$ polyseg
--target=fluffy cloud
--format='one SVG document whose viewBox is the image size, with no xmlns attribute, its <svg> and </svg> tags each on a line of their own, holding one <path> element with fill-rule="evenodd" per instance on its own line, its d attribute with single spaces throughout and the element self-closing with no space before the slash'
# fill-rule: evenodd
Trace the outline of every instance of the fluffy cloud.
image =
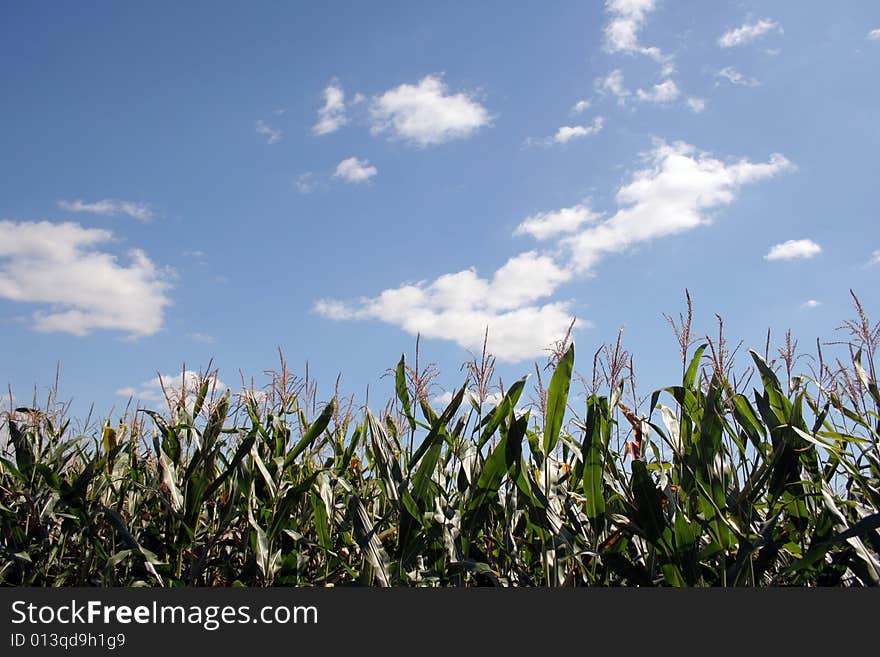
<svg viewBox="0 0 880 657">
<path fill-rule="evenodd" d="M 368 164 L 368 160 L 360 160 L 355 157 L 350 157 L 340 162 L 337 166 L 334 176 L 340 178 L 349 183 L 359 183 L 367 181 L 378 173 L 377 168 Z"/>
<path fill-rule="evenodd" d="M 489 278 L 481 278 L 474 269 L 443 275 L 429 283 L 421 282 L 383 291 L 379 296 L 361 300 L 353 305 L 331 300 L 320 300 L 315 307 L 316 312 L 330 319 L 378 319 L 398 326 L 411 334 L 421 333 L 424 337 L 450 340 L 467 349 L 474 350 L 481 348 L 486 327 L 494 354 L 502 361 L 516 361 L 537 356 L 547 346 L 564 335 L 572 319 L 568 302 L 542 303 L 538 301 L 553 293 L 559 285 L 570 278 L 570 273 L 559 267 L 551 257 L 527 251 L 510 259 Z"/>
<path fill-rule="evenodd" d="M 283 132 L 279 129 L 273 127 L 261 119 L 255 122 L 255 129 L 257 133 L 265 137 L 267 144 L 274 144 L 280 141 L 283 137 Z"/>
<path fill-rule="evenodd" d="M 573 126 L 561 126 L 554 135 L 543 140 L 544 145 L 557 144 L 563 144 L 567 143 L 573 139 L 583 138 L 600 132 L 604 124 L 603 117 L 596 117 L 591 125 L 585 126 L 581 125 Z"/>
<path fill-rule="evenodd" d="M 752 163 L 748 159 L 728 164 L 681 142 L 670 144 L 657 140 L 652 150 L 644 156 L 649 166 L 634 173 L 631 181 L 617 190 L 616 198 L 619 209 L 608 219 L 561 241 L 570 252 L 570 268 L 583 273 L 594 267 L 605 254 L 623 251 L 638 243 L 687 231 L 708 223 L 707 211 L 731 203 L 741 185 L 772 177 L 793 167 L 783 155 L 773 154 L 765 163 Z"/>
<path fill-rule="evenodd" d="M 810 299 L 801 304 L 800 308 L 806 310 L 814 309 L 820 307 L 822 303 L 814 299 Z"/>
<path fill-rule="evenodd" d="M 876 40 L 874 41 L 880 40 L 880 28 L 876 28 L 869 31 L 867 38 L 870 40 Z"/>
<path fill-rule="evenodd" d="M 671 78 L 664 81 L 653 86 L 651 90 L 647 91 L 640 89 L 637 92 L 637 96 L 640 101 L 661 104 L 667 104 L 672 102 L 679 97 L 680 91 L 676 83 Z"/>
<path fill-rule="evenodd" d="M 732 67 L 727 67 L 717 72 L 717 76 L 728 80 L 732 84 L 741 86 L 754 87 L 758 86 L 760 82 L 754 78 L 747 77 Z"/>
<path fill-rule="evenodd" d="M 65 332 L 77 335 L 85 335 L 96 329 L 110 329 L 123 331 L 133 337 L 152 335 L 162 329 L 164 308 L 171 303 L 168 295 L 170 271 L 160 270 L 139 248 L 127 251 L 128 264 L 121 264 L 115 255 L 99 250 L 99 246 L 112 241 L 111 231 L 85 228 L 78 223 L 26 222 L 0 221 L 0 298 L 25 303 L 46 304 L 46 308 L 33 313 L 34 329 L 46 332 Z"/>
<path fill-rule="evenodd" d="M 370 109 L 372 134 L 389 133 L 394 137 L 421 147 L 439 144 L 452 140 L 469 137 L 480 128 L 490 125 L 491 118 L 487 109 L 473 98 L 465 93 L 449 94 L 443 80 L 434 76 L 426 76 L 416 85 L 402 84 L 373 99 Z"/>
<path fill-rule="evenodd" d="M 610 93 L 616 96 L 620 105 L 625 104 L 626 98 L 631 95 L 630 91 L 626 89 L 622 72 L 617 68 L 603 78 L 597 78 L 594 83 L 597 90 L 603 95 Z"/>
<path fill-rule="evenodd" d="M 657 47 L 645 47 L 639 43 L 639 33 L 646 24 L 648 15 L 655 10 L 655 0 L 606 0 L 606 9 L 610 19 L 604 30 L 605 40 L 605 47 L 608 52 L 621 52 L 629 54 L 643 54 L 661 62 L 669 60 Z"/>
<path fill-rule="evenodd" d="M 151 220 L 154 214 L 148 203 L 111 199 L 105 199 L 89 203 L 79 199 L 71 201 L 62 200 L 58 201 L 58 207 L 69 212 L 88 213 L 107 216 L 118 215 L 125 215 L 144 222 Z"/>
<path fill-rule="evenodd" d="M 572 113 L 577 114 L 583 113 L 585 111 L 590 108 L 591 104 L 590 100 L 580 100 L 572 107 Z"/>
<path fill-rule="evenodd" d="M 873 252 L 867 266 L 873 266 L 880 265 L 880 249 L 873 251 Z"/>
<path fill-rule="evenodd" d="M 571 303 L 551 298 L 563 284 L 590 271 L 607 254 L 623 251 L 641 242 L 683 232 L 708 223 L 707 212 L 732 202 L 740 186 L 774 176 L 793 167 L 784 156 L 773 154 L 767 162 L 723 162 L 686 144 L 657 141 L 645 157 L 646 167 L 638 171 L 616 192 L 618 210 L 604 221 L 584 205 L 536 214 L 524 220 L 514 232 L 542 239 L 558 238 L 553 255 L 530 250 L 510 259 L 490 277 L 480 277 L 473 268 L 441 276 L 432 281 L 403 285 L 351 303 L 327 299 L 316 302 L 315 311 L 327 318 L 337 320 L 376 319 L 395 325 L 410 333 L 449 340 L 471 350 L 479 349 L 487 326 L 492 350 L 501 361 L 517 361 L 540 356 L 547 347 L 565 334 L 571 321 Z"/>
<path fill-rule="evenodd" d="M 729 48 L 750 43 L 771 31 L 777 31 L 781 34 L 783 32 L 782 27 L 775 21 L 767 18 L 763 18 L 753 23 L 747 23 L 739 27 L 725 32 L 718 40 L 718 45 L 723 48 Z"/>
<path fill-rule="evenodd" d="M 704 111 L 706 107 L 706 100 L 696 97 L 689 97 L 686 102 L 687 105 L 693 112 L 698 114 Z"/>
<path fill-rule="evenodd" d="M 819 254 L 822 250 L 820 245 L 809 239 L 800 239 L 796 240 L 790 240 L 773 246 L 770 250 L 764 257 L 767 261 L 800 259 L 811 258 Z"/>
<path fill-rule="evenodd" d="M 342 87 L 334 80 L 323 90 L 324 104 L 318 111 L 318 121 L 312 126 L 312 133 L 319 136 L 329 134 L 336 131 L 347 123 L 347 119 L 345 113 L 345 96 Z"/>
<path fill-rule="evenodd" d="M 561 235 L 575 232 L 585 224 L 593 222 L 601 216 L 586 205 L 580 204 L 575 206 L 547 212 L 538 213 L 528 217 L 519 224 L 515 230 L 514 235 L 529 235 L 538 240 L 545 240 L 557 237 Z"/>
</svg>

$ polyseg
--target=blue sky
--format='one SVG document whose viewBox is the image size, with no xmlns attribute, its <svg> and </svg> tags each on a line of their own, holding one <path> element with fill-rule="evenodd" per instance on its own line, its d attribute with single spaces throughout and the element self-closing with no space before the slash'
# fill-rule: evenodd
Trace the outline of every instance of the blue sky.
<svg viewBox="0 0 880 657">
<path fill-rule="evenodd" d="M 489 345 L 507 382 L 529 371 L 576 317 L 577 368 L 588 372 L 593 351 L 624 328 L 643 391 L 675 382 L 678 348 L 661 314 L 681 311 L 685 287 L 695 297 L 698 332 L 714 331 L 714 313 L 722 315 L 730 338 L 761 346 L 768 326 L 779 339 L 788 327 L 804 345 L 835 337 L 834 329 L 851 314 L 850 287 L 870 312 L 877 308 L 880 249 L 876 179 L 879 130 L 880 7 L 874 2 L 701 2 L 686 0 L 615 0 L 603 2 L 506 3 L 148 3 L 144 5 L 6 2 L 0 10 L 0 347 L 0 376 L 21 403 L 48 389 L 61 362 L 61 394 L 80 414 L 94 401 L 99 414 L 124 405 L 131 394 L 148 406 L 157 402 L 156 376 L 205 367 L 213 357 L 221 381 L 232 387 L 277 365 L 278 347 L 300 374 L 307 359 L 327 398 L 339 372 L 346 392 L 390 395 L 392 383 L 381 375 L 422 335 L 422 359 L 438 364 L 445 388 L 462 383 L 461 365 L 489 327 Z"/>
</svg>

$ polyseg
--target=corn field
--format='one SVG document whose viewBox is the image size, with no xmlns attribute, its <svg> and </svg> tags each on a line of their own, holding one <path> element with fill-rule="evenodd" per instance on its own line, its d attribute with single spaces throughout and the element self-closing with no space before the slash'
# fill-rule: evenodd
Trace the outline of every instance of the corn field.
<svg viewBox="0 0 880 657">
<path fill-rule="evenodd" d="M 880 584 L 880 404 L 874 360 L 878 335 L 856 298 L 858 318 L 846 323 L 833 363 L 818 342 L 815 356 L 798 355 L 789 335 L 777 354 L 767 348 L 741 355 L 741 372 L 722 335 L 695 341 L 689 314 L 671 323 L 681 346 L 682 370 L 674 384 L 640 398 L 635 389 L 633 361 L 619 341 L 583 358 L 594 366 L 592 379 L 577 374 L 573 341 L 556 344 L 546 366 L 506 387 L 492 377 L 493 359 L 485 352 L 466 367 L 467 379 L 442 408 L 430 405 L 430 369 L 402 358 L 389 372 L 393 398 L 379 411 L 336 396 L 318 405 L 312 384 L 280 371 L 266 390 L 218 391 L 208 371 L 191 388 L 170 393 L 167 410 L 131 409 L 118 421 L 103 420 L 80 436 L 54 407 L 10 409 L 3 421 L 7 429 L 0 461 L 0 583 L 17 586 L 543 586 L 875 586 Z"/>
</svg>

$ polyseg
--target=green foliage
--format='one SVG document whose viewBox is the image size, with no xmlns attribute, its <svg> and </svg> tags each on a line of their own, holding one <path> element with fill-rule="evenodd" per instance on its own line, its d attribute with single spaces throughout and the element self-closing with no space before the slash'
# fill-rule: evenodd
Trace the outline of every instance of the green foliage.
<svg viewBox="0 0 880 657">
<path fill-rule="evenodd" d="M 621 403 L 618 382 L 611 382 L 615 395 L 588 394 L 578 402 L 570 394 L 575 355 L 573 345 L 558 357 L 541 414 L 519 407 L 526 379 L 518 381 L 485 413 L 463 386 L 439 415 L 409 387 L 403 357 L 394 371 L 394 395 L 399 411 L 365 412 L 359 422 L 340 412 L 340 399 L 330 400 L 310 422 L 295 396 L 262 406 L 249 396 L 236 407 L 228 394 L 214 401 L 203 382 L 188 413 L 184 404 L 168 415 L 144 410 L 149 422 L 104 423 L 98 435 L 70 437 L 40 409 L 17 409 L 4 420 L 9 434 L 0 464 L 0 582 L 10 586 L 121 586 L 339 585 L 654 586 L 880 585 L 880 452 L 878 446 L 877 384 L 859 352 L 856 380 L 864 394 L 844 401 L 818 386 L 784 385 L 771 365 L 752 351 L 759 387 L 745 395 L 697 349 L 681 383 L 654 393 L 647 416 L 637 416 Z"/>
</svg>

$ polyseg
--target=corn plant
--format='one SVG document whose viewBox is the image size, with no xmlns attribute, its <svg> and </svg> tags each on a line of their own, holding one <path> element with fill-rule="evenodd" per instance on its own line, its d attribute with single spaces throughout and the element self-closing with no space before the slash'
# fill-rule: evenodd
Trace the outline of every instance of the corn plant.
<svg viewBox="0 0 880 657">
<path fill-rule="evenodd" d="M 625 367 L 616 367 L 605 391 L 593 390 L 578 402 L 571 393 L 575 370 L 575 346 L 566 340 L 555 352 L 550 382 L 530 409 L 525 404 L 526 376 L 506 388 L 491 409 L 466 381 L 442 410 L 433 408 L 404 356 L 393 370 L 394 398 L 381 413 L 366 407 L 357 416 L 337 397 L 317 407 L 308 387 L 269 398 L 252 394 L 212 396 L 209 377 L 204 376 L 192 401 L 180 400 L 167 411 L 141 410 L 112 426 L 78 436 L 45 409 L 17 408 L 5 417 L 8 436 L 0 463 L 0 583 L 21 586 L 471 586 L 874 586 L 880 584 L 880 402 L 870 342 L 850 351 L 851 367 L 844 372 L 821 362 L 815 376 L 788 376 L 784 384 L 766 354 L 749 353 L 756 384 L 750 392 L 719 363 L 717 341 L 685 349 L 681 383 L 655 391 L 642 415 L 625 402 Z"/>
</svg>

